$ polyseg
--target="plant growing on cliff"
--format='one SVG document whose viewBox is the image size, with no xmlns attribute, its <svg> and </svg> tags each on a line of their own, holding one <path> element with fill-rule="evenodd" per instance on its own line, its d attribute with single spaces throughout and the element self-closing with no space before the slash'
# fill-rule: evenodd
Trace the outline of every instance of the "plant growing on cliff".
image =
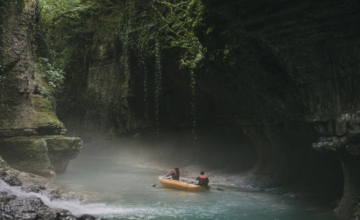
<svg viewBox="0 0 360 220">
<path fill-rule="evenodd" d="M 181 52 L 182 56 L 179 62 L 181 68 L 188 70 L 190 78 L 189 84 L 192 95 L 191 105 L 192 125 L 195 129 L 196 123 L 196 102 L 195 97 L 196 87 L 196 71 L 204 56 L 205 51 L 195 34 L 195 30 L 202 21 L 204 7 L 201 0 L 152 0 L 148 1 L 138 0 L 65 0 L 60 2 L 56 0 L 41 0 L 41 14 L 44 26 L 56 64 L 66 72 L 66 77 L 72 80 L 67 85 L 73 83 L 77 93 L 81 91 L 86 94 L 87 70 L 92 61 L 103 56 L 103 54 L 113 50 L 113 55 L 116 59 L 125 54 L 125 80 L 128 84 L 131 77 L 131 60 L 140 52 L 139 61 L 142 65 L 155 58 L 156 62 L 155 67 L 156 71 L 155 78 L 156 86 L 155 90 L 156 108 L 155 114 L 158 122 L 159 108 L 159 101 L 162 84 L 161 54 L 159 56 L 161 50 L 174 49 Z M 144 76 L 144 92 L 145 118 L 148 118 L 148 80 L 147 69 L 143 66 Z M 126 84 L 123 96 L 127 98 L 127 89 L 130 85 Z M 196 137 L 195 130 L 193 130 L 194 140 Z"/>
<path fill-rule="evenodd" d="M 49 39 L 58 51 L 65 48 L 69 39 L 74 40 L 75 35 L 80 34 L 90 34 L 92 45 L 112 43 L 114 38 L 118 37 L 123 41 L 125 41 L 124 35 L 131 35 L 133 43 L 130 45 L 140 51 L 140 46 L 147 45 L 151 47 L 150 42 L 152 42 L 159 36 L 161 36 L 161 43 L 163 48 L 182 48 L 184 52 L 183 57 L 180 62 L 181 67 L 194 68 L 198 65 L 204 56 L 204 49 L 195 34 L 195 28 L 201 23 L 203 14 L 204 7 L 201 1 L 197 0 L 152 0 L 148 2 L 139 0 L 65 0 L 61 1 L 51 0 L 41 0 L 41 17 Z M 136 25 L 128 25 L 130 20 Z M 59 48 L 61 44 L 63 48 Z M 77 42 L 80 44 L 84 42 Z"/>
<path fill-rule="evenodd" d="M 41 56 L 35 66 L 43 75 L 42 75 L 46 82 L 46 83 L 50 88 L 52 90 L 47 92 L 55 93 L 58 92 L 61 88 L 63 83 L 64 77 L 64 72 L 61 70 L 56 68 L 50 63 L 48 58 L 41 58 Z"/>
<path fill-rule="evenodd" d="M 189 69 L 190 75 L 190 85 L 192 97 L 190 104 L 191 106 L 191 118 L 193 141 L 193 146 L 195 146 L 197 137 L 195 127 L 196 129 L 196 78 L 195 69 L 204 57 L 204 49 L 195 34 L 195 28 L 201 23 L 204 9 L 201 1 L 195 0 L 183 0 L 179 1 L 159 0 L 152 0 L 152 6 L 158 17 L 158 23 L 161 24 L 165 34 L 164 40 L 167 47 L 173 47 L 182 48 L 184 51 L 183 56 L 180 62 L 181 67 Z"/>
<path fill-rule="evenodd" d="M 152 6 L 157 15 L 158 23 L 162 26 L 160 30 L 164 29 L 164 38 L 165 47 L 176 47 L 184 49 L 183 59 L 181 61 L 181 66 L 192 69 L 196 68 L 199 63 L 204 57 L 204 49 L 195 34 L 195 28 L 201 23 L 204 9 L 202 2 L 197 0 L 180 0 L 176 1 L 158 0 L 152 0 Z"/>
</svg>

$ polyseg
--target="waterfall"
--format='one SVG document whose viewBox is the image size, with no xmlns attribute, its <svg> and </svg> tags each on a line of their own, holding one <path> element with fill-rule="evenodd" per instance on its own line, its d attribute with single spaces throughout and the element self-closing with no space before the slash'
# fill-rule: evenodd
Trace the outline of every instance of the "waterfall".
<svg viewBox="0 0 360 220">
<path fill-rule="evenodd" d="M 160 110 L 159 105 L 160 107 L 159 101 L 159 97 L 161 92 L 162 76 L 161 54 L 161 47 L 160 43 L 159 38 L 156 38 L 155 49 L 156 66 L 155 75 L 155 83 L 156 87 L 155 92 L 156 113 L 156 117 L 157 135 L 158 138 L 159 134 L 159 130 L 160 132 L 159 125 L 160 125 L 159 120 L 159 112 Z"/>
<path fill-rule="evenodd" d="M 191 89 L 191 113 L 192 131 L 193 141 L 192 146 L 195 147 L 197 138 L 196 133 L 196 104 L 195 89 L 196 81 L 195 77 L 196 77 L 195 73 L 193 69 L 190 69 L 190 73 L 191 83 L 190 85 Z"/>
<path fill-rule="evenodd" d="M 91 215 L 117 214 L 128 213 L 134 212 L 134 209 L 129 208 L 117 207 L 110 206 L 102 203 L 98 203 L 84 204 L 78 200 L 73 200 L 59 199 L 53 200 L 45 194 L 31 192 L 27 193 L 20 188 L 22 187 L 10 186 L 2 180 L 0 180 L 0 190 L 6 192 L 10 195 L 15 195 L 17 198 L 24 199 L 38 198 L 42 200 L 44 204 L 51 208 L 56 209 L 64 209 L 70 211 L 74 215 L 90 214 Z"/>
</svg>

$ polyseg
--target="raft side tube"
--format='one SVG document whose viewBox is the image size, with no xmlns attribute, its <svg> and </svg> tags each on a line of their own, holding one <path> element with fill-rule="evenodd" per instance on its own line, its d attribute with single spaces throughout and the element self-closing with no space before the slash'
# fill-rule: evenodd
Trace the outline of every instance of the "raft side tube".
<svg viewBox="0 0 360 220">
<path fill-rule="evenodd" d="M 163 176 L 159 176 L 159 180 L 162 185 L 167 188 L 177 189 L 181 190 L 190 191 L 194 191 L 194 192 L 198 191 L 202 191 L 209 190 L 210 188 L 210 186 L 200 186 L 192 183 L 196 183 L 196 181 L 194 180 L 189 179 L 185 178 L 180 178 L 180 181 L 171 179 L 164 178 Z"/>
</svg>

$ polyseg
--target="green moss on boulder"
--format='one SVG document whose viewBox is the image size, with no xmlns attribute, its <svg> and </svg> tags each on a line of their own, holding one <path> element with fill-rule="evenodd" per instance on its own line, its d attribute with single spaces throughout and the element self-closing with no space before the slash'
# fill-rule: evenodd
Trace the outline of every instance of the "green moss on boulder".
<svg viewBox="0 0 360 220">
<path fill-rule="evenodd" d="M 50 161 L 48 155 L 48 150 L 46 141 L 42 138 L 36 137 L 18 137 L 16 138 L 10 138 L 0 139 L 0 146 L 1 156 L 7 161 L 9 165 L 18 170 L 32 173 L 37 174 L 43 176 L 55 176 L 55 170 Z"/>
</svg>

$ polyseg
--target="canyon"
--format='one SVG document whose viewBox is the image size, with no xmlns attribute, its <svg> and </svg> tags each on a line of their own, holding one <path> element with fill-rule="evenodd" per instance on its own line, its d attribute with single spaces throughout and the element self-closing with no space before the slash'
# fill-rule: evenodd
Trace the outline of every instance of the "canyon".
<svg viewBox="0 0 360 220">
<path fill-rule="evenodd" d="M 70 59 L 71 65 L 65 72 L 64 87 L 53 105 L 51 96 L 40 92 L 48 88 L 38 65 L 40 57 L 47 57 L 41 50 L 44 45 L 36 33 L 38 2 L 34 0 L 16 1 L 2 0 L 1 5 L 0 128 L 0 155 L 8 166 L 23 171 L 49 177 L 65 171 L 70 159 L 75 159 L 83 146 L 98 152 L 112 152 L 124 147 L 118 143 L 125 139 L 147 148 L 153 158 L 168 159 L 167 163 L 196 163 L 211 170 L 218 169 L 234 173 L 244 173 L 243 186 L 260 190 L 291 187 L 314 194 L 336 203 L 334 212 L 345 219 L 360 219 L 360 111 L 359 80 L 360 34 L 357 30 L 357 25 L 360 21 L 358 10 L 360 4 L 357 0 L 309 1 L 296 2 L 288 0 L 263 1 L 229 0 L 220 1 L 206 0 L 200 1 L 204 8 L 201 22 L 193 30 L 202 48 L 203 54 L 201 64 L 192 69 L 181 67 L 184 57 L 184 48 L 162 46 L 153 38 L 144 47 L 149 53 L 145 53 L 131 37 L 137 33 L 138 22 L 128 22 L 124 31 L 125 39 L 101 40 L 95 44 L 93 40 L 81 40 L 76 58 Z M 86 39 L 94 37 L 91 33 Z"/>
</svg>

